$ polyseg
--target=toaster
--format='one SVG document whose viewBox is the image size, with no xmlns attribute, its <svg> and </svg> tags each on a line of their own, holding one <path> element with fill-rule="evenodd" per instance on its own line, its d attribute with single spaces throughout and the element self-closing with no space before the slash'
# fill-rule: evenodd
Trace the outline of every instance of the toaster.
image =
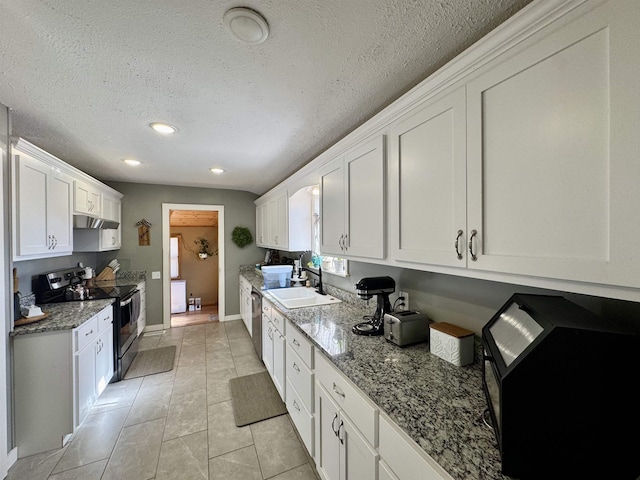
<svg viewBox="0 0 640 480">
<path fill-rule="evenodd" d="M 384 337 L 390 342 L 400 346 L 404 346 L 429 340 L 429 323 L 431 323 L 426 314 L 422 314 L 416 311 L 401 311 L 399 312 L 386 313 L 384 316 Z"/>
</svg>

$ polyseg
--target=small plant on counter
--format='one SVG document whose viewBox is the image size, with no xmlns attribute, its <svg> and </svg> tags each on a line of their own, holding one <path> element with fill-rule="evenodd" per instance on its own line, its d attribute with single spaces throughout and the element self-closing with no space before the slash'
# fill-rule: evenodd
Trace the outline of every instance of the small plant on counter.
<svg viewBox="0 0 640 480">
<path fill-rule="evenodd" d="M 248 228 L 244 227 L 236 226 L 233 230 L 231 236 L 232 242 L 240 248 L 244 248 L 245 246 L 250 244 L 254 241 L 251 233 Z"/>
<path fill-rule="evenodd" d="M 210 251 L 210 247 L 209 242 L 206 238 L 201 237 L 193 241 L 198 246 L 199 250 L 198 255 L 200 259 L 206 259 L 207 257 L 217 255 L 218 250 Z"/>
</svg>

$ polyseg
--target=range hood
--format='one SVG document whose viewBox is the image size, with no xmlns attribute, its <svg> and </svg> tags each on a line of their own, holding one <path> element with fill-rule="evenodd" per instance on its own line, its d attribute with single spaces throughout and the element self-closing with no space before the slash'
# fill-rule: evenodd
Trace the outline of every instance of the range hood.
<svg viewBox="0 0 640 480">
<path fill-rule="evenodd" d="M 111 220 L 93 217 L 85 215 L 73 215 L 74 223 L 74 229 L 117 229 L 119 226 L 119 222 Z"/>
</svg>

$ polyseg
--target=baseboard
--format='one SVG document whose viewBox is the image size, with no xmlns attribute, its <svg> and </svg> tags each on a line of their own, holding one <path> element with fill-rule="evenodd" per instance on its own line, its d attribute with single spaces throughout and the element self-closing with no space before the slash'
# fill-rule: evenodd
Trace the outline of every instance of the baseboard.
<svg viewBox="0 0 640 480">
<path fill-rule="evenodd" d="M 12 449 L 7 453 L 6 461 L 7 461 L 6 465 L 8 470 L 17 460 L 18 458 L 18 448 L 16 447 Z"/>
<path fill-rule="evenodd" d="M 237 320 L 241 320 L 242 318 L 240 314 L 237 314 L 233 315 L 228 315 L 223 318 L 225 319 L 220 319 L 220 321 L 224 322 L 228 321 Z"/>
</svg>

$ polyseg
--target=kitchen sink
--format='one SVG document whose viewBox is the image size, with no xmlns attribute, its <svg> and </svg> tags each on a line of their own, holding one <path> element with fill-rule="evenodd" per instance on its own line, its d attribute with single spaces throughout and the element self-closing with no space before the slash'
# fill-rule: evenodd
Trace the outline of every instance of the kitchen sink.
<svg viewBox="0 0 640 480">
<path fill-rule="evenodd" d="M 291 287 L 287 288 L 274 289 L 265 291 L 266 295 L 271 297 L 276 300 L 284 306 L 289 309 L 334 304 L 342 301 L 330 295 L 319 295 L 314 289 L 303 287 Z"/>
</svg>

